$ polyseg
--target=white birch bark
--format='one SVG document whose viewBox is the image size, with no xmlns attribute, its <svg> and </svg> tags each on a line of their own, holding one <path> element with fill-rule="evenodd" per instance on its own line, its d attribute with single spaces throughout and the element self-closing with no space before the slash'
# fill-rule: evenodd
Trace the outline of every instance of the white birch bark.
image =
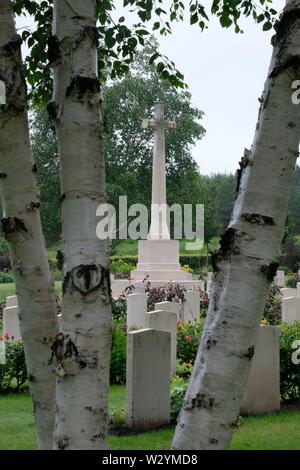
<svg viewBox="0 0 300 470">
<path fill-rule="evenodd" d="M 64 267 L 62 318 L 62 328 L 53 347 L 53 362 L 58 378 L 56 402 L 57 410 L 55 441 L 55 449 L 105 449 L 107 445 L 109 370 L 111 340 L 111 310 L 107 244 L 96 238 L 96 208 L 106 200 L 104 167 L 101 140 L 100 91 L 97 68 L 96 0 L 55 0 L 53 34 L 49 44 L 49 58 L 53 71 L 54 87 L 53 100 L 48 107 L 49 114 L 55 121 L 61 164 L 62 208 L 62 256 Z"/>
<path fill-rule="evenodd" d="M 39 449 L 51 449 L 53 444 L 54 418 L 54 403 L 56 378 L 48 365 L 51 354 L 50 348 L 56 336 L 56 305 L 54 293 L 54 284 L 51 276 L 42 233 L 39 211 L 39 201 L 34 174 L 36 170 L 32 158 L 27 115 L 26 88 L 23 72 L 20 47 L 21 39 L 16 33 L 12 9 L 10 0 L 0 0 L 0 79 L 4 81 L 6 86 L 6 105 L 0 105 L 0 176 L 1 196 L 3 211 L 2 228 L 8 242 L 10 255 L 19 303 L 21 333 L 24 344 L 25 354 L 38 438 Z"/>
<path fill-rule="evenodd" d="M 208 316 L 193 372 L 176 429 L 172 445 L 173 449 L 225 449 L 229 447 L 232 435 L 245 391 L 255 347 L 261 315 L 264 307 L 269 286 L 275 272 L 287 210 L 289 192 L 298 151 L 300 122 L 300 107 L 292 103 L 292 84 L 300 75 L 300 0 L 288 1 L 273 41 L 274 50 L 264 91 L 253 145 L 250 152 L 246 152 L 242 160 L 236 201 L 229 227 L 222 238 L 220 251 L 214 261 L 214 279 Z"/>
</svg>

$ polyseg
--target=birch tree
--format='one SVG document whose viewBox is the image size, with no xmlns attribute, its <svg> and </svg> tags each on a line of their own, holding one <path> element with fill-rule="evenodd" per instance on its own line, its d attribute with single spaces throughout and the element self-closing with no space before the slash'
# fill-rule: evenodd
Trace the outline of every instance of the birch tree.
<svg viewBox="0 0 300 470">
<path fill-rule="evenodd" d="M 300 55 L 300 0 L 289 0 L 276 29 L 276 34 L 272 39 L 273 53 L 263 94 L 252 150 L 245 152 L 240 164 L 236 201 L 229 226 L 222 238 L 220 250 L 214 259 L 214 279 L 209 311 L 198 354 L 173 441 L 173 449 L 225 449 L 229 446 L 244 394 L 257 339 L 259 325 L 269 286 L 276 272 L 278 255 L 283 233 L 292 178 L 298 153 L 300 121 L 299 107 L 292 102 L 293 82 L 299 77 Z"/>
<path fill-rule="evenodd" d="M 38 438 L 39 449 L 51 449 L 53 445 L 55 377 L 48 367 L 50 356 L 50 347 L 56 337 L 56 304 L 54 294 L 54 285 L 52 281 L 43 238 L 39 213 L 39 198 L 35 182 L 36 169 L 32 160 L 28 126 L 26 88 L 24 78 L 20 47 L 22 41 L 16 32 L 11 4 L 11 0 L 0 0 L 0 79 L 5 83 L 6 93 L 6 105 L 0 105 L 0 184 L 3 213 L 2 226 L 8 245 L 18 298 L 21 333 L 24 343 L 26 362 Z"/>
<path fill-rule="evenodd" d="M 49 42 L 54 89 L 52 102 L 48 106 L 49 114 L 55 122 L 61 166 L 62 214 L 62 247 L 61 258 L 64 274 L 61 330 L 53 346 L 52 366 L 58 376 L 56 399 L 57 412 L 55 438 L 55 449 L 105 449 L 107 444 L 109 367 L 111 343 L 111 298 L 107 243 L 96 238 L 96 212 L 98 206 L 106 201 L 104 165 L 102 155 L 100 101 L 100 86 L 97 74 L 96 0 L 54 0 L 53 35 Z"/>
</svg>

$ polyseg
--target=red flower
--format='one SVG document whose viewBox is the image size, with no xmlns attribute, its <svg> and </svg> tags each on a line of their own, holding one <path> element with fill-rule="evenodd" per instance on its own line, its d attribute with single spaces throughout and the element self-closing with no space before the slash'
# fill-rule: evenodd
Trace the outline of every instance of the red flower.
<svg viewBox="0 0 300 470">
<path fill-rule="evenodd" d="M 192 337 L 190 336 L 185 336 L 184 340 L 187 342 L 190 342 L 192 339 Z"/>
</svg>

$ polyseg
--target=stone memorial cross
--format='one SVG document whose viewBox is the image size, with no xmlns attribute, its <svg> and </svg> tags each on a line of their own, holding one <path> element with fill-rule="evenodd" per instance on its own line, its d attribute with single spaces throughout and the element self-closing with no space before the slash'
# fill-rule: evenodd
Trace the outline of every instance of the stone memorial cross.
<svg viewBox="0 0 300 470">
<path fill-rule="evenodd" d="M 167 223 L 166 200 L 166 175 L 165 152 L 165 131 L 169 129 L 176 129 L 176 123 L 172 121 L 170 122 L 164 120 L 164 104 L 158 101 L 155 105 L 155 119 L 143 119 L 142 126 L 145 130 L 149 128 L 154 130 L 154 143 L 153 160 L 152 183 L 151 223 L 149 232 L 148 239 L 153 240 L 166 240 L 170 239 L 169 229 Z"/>
</svg>

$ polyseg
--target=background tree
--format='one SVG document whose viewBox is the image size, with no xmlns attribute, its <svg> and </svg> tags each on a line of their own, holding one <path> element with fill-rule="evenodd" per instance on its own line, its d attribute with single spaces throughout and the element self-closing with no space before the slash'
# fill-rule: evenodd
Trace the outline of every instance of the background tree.
<svg viewBox="0 0 300 470">
<path fill-rule="evenodd" d="M 43 232 L 48 245 L 56 244 L 60 239 L 61 233 L 61 215 L 60 192 L 60 163 L 58 153 L 55 131 L 49 119 L 46 111 L 42 108 L 34 111 L 31 123 L 31 130 L 33 158 L 37 168 L 37 183 L 40 191 L 41 209 L 40 207 Z"/>
</svg>

